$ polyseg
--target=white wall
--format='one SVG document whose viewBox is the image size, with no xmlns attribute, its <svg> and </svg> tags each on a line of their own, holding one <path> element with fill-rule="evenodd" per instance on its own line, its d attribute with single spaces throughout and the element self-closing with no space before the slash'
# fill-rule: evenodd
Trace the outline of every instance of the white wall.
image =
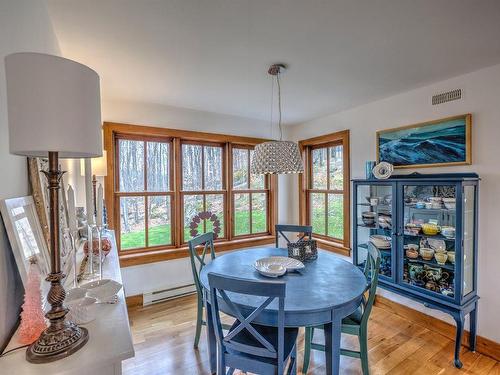
<svg viewBox="0 0 500 375">
<path fill-rule="evenodd" d="M 0 2 L 0 167 L 2 178 L 0 185 L 0 199 L 23 196 L 28 194 L 27 165 L 26 158 L 10 155 L 9 152 L 5 78 L 4 57 L 10 53 L 27 51 L 59 54 L 59 47 L 46 8 L 45 2 L 41 0 L 12 0 Z M 0 347 L 7 338 L 6 336 L 11 330 L 17 319 L 17 309 L 22 302 L 23 290 L 3 224 L 0 219 Z"/>
<path fill-rule="evenodd" d="M 251 137 L 270 138 L 271 134 L 269 122 L 233 116 L 147 103 L 128 102 L 116 100 L 103 100 L 102 105 L 103 121 L 120 122 L 132 124 L 217 133 Z M 188 258 L 122 268 L 126 296 L 130 296 L 152 291 L 188 284 L 193 282 Z M 286 186 L 290 177 L 280 176 L 279 180 L 278 215 L 278 220 L 284 223 L 288 222 L 289 212 L 289 190 Z M 70 173 L 67 179 L 76 182 L 77 204 L 83 205 L 84 199 L 84 187 L 83 178 L 79 177 L 78 165 L 68 166 Z"/>
<path fill-rule="evenodd" d="M 479 304 L 479 334 L 500 343 L 500 329 L 498 325 L 500 314 L 500 301 L 497 288 L 500 281 L 500 254 L 498 250 L 499 238 L 498 232 L 500 205 L 500 145 L 500 65 L 491 67 L 368 104 L 292 127 L 289 133 L 290 138 L 298 140 L 346 129 L 351 130 L 351 176 L 355 178 L 364 177 L 364 164 L 366 160 L 376 160 L 375 131 L 465 113 L 473 113 L 472 147 L 473 151 L 473 162 L 471 166 L 420 169 L 421 173 L 458 172 L 470 171 L 478 173 L 482 180 L 480 184 L 479 227 L 479 253 L 478 292 L 481 297 Z M 431 95 L 456 88 L 463 88 L 465 99 L 436 106 L 431 106 Z M 421 305 L 399 297 L 385 291 L 382 293 L 418 309 L 448 320 L 447 316 L 425 308 Z M 297 185 L 296 180 L 291 193 L 295 197 L 291 200 L 297 203 Z M 298 207 L 292 209 L 293 220 L 297 220 Z M 407 170 L 400 173 L 409 173 L 413 171 Z"/>
</svg>

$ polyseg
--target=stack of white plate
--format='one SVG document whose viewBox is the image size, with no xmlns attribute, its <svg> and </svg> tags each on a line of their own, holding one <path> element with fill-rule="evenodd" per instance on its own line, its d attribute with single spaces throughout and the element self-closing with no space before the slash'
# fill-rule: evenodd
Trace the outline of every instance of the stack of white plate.
<svg viewBox="0 0 500 375">
<path fill-rule="evenodd" d="M 370 237 L 370 241 L 372 242 L 374 246 L 380 249 L 390 249 L 391 247 L 391 241 L 392 241 L 391 237 L 386 236 L 382 235 L 371 235 Z"/>
</svg>

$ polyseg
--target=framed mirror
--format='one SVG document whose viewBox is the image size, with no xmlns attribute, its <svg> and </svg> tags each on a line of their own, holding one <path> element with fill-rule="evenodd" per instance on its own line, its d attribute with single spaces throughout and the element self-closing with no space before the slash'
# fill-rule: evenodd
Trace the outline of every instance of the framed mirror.
<svg viewBox="0 0 500 375">
<path fill-rule="evenodd" d="M 26 287 L 31 256 L 36 258 L 42 280 L 50 271 L 50 258 L 49 253 L 40 224 L 37 214 L 36 207 L 32 196 L 26 196 L 23 197 L 7 199 L 0 201 L 0 209 L 19 272 L 24 286 Z"/>
</svg>

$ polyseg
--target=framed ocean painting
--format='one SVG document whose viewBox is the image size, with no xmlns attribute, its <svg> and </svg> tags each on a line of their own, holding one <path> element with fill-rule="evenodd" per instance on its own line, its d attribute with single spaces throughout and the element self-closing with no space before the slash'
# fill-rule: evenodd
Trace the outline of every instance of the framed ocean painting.
<svg viewBox="0 0 500 375">
<path fill-rule="evenodd" d="M 471 130 L 472 122 L 470 113 L 458 116 L 391 129 L 377 131 L 377 162 L 385 161 L 393 164 L 395 168 L 412 168 L 471 164 Z"/>
</svg>

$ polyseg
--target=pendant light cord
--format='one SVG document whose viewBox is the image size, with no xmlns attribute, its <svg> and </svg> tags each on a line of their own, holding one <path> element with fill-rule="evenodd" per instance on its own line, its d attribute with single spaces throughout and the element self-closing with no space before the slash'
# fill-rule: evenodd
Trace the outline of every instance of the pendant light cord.
<svg viewBox="0 0 500 375">
<path fill-rule="evenodd" d="M 281 99 L 281 92 L 280 77 L 280 73 L 279 70 L 276 76 L 278 91 L 278 106 L 279 116 L 279 120 L 278 124 L 279 124 L 280 137 L 280 141 L 284 140 L 283 139 L 282 128 L 281 120 L 282 121 Z"/>
</svg>

